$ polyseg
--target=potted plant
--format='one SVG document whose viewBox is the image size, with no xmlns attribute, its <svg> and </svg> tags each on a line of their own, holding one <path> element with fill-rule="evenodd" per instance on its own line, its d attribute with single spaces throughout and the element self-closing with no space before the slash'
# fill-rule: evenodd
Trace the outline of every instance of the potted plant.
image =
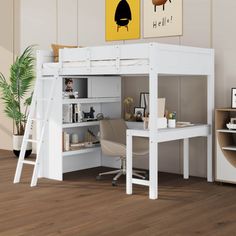
<svg viewBox="0 0 236 236">
<path fill-rule="evenodd" d="M 13 134 L 13 151 L 16 156 L 19 156 L 22 141 L 25 130 L 28 114 L 29 107 L 31 103 L 32 97 L 32 92 L 29 97 L 29 93 L 35 77 L 34 72 L 34 68 L 35 58 L 33 55 L 33 46 L 28 46 L 20 56 L 16 58 L 15 62 L 11 65 L 10 70 L 10 76 L 8 81 L 1 72 L 0 74 L 0 85 L 1 97 L 3 100 L 5 107 L 4 111 L 7 116 L 12 119 L 14 123 Z M 32 144 L 27 145 L 26 156 L 30 155 L 32 151 Z"/>
</svg>

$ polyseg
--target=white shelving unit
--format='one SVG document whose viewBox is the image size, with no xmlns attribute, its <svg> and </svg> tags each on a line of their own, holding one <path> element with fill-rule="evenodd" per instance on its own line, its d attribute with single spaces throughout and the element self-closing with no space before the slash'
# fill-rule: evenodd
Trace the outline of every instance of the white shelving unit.
<svg viewBox="0 0 236 236">
<path fill-rule="evenodd" d="M 111 162 L 107 157 L 103 157 L 100 145 L 96 145 L 92 147 L 82 148 L 77 149 L 74 147 L 67 151 L 63 151 L 63 131 L 70 134 L 77 133 L 79 137 L 79 141 L 83 142 L 85 138 L 85 134 L 89 128 L 94 134 L 97 134 L 99 130 L 99 120 L 75 123 L 63 123 L 63 106 L 70 104 L 80 104 L 83 112 L 88 112 L 91 106 L 95 111 L 95 118 L 98 113 L 102 113 L 105 117 L 109 117 L 113 118 L 121 116 L 121 76 L 96 76 L 98 77 L 90 76 L 66 76 L 60 75 L 60 83 L 57 84 L 54 96 L 56 98 L 53 102 L 51 116 L 49 122 L 48 129 L 46 132 L 46 140 L 43 148 L 44 156 L 43 164 L 41 170 L 41 176 L 44 177 L 57 180 L 63 180 L 63 174 L 69 172 L 96 167 L 101 166 L 119 167 L 119 163 L 115 159 Z M 75 81 L 77 79 L 86 81 L 87 85 L 82 87 L 87 89 L 87 92 L 81 91 L 81 94 L 87 94 L 87 98 L 69 99 L 63 99 L 62 96 L 64 80 L 66 78 L 72 78 L 74 82 L 74 86 L 80 84 Z M 106 84 L 111 80 L 116 82 L 109 85 L 114 96 L 112 98 L 110 91 L 106 88 Z M 43 106 L 39 109 L 37 117 L 43 117 L 44 113 L 44 108 Z M 47 92 L 46 82 L 41 89 L 42 94 Z M 99 91 L 95 90 L 94 87 L 98 82 L 100 85 Z M 104 83 L 104 89 L 102 89 Z M 74 89 L 76 91 L 75 86 Z"/>
<path fill-rule="evenodd" d="M 216 162 L 215 160 L 216 168 L 216 180 L 220 182 L 223 182 L 232 183 L 236 184 L 236 130 L 226 128 L 226 124 L 229 123 L 231 118 L 235 118 L 236 116 L 236 109 L 225 108 L 223 109 L 218 109 L 215 111 L 216 141 L 215 140 L 216 146 Z"/>
</svg>

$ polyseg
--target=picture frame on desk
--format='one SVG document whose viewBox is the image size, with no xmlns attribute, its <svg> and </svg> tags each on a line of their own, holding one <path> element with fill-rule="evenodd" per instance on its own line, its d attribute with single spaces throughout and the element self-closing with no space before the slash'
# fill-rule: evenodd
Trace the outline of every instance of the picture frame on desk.
<svg viewBox="0 0 236 236">
<path fill-rule="evenodd" d="M 141 92 L 140 95 L 140 100 L 139 105 L 140 107 L 144 107 L 145 108 L 145 112 L 149 113 L 149 93 L 147 92 Z"/>
<path fill-rule="evenodd" d="M 231 91 L 231 108 L 236 109 L 236 88 L 232 88 Z"/>
<path fill-rule="evenodd" d="M 134 116 L 136 120 L 136 121 L 141 122 L 144 120 L 141 118 L 145 117 L 145 108 L 143 107 L 134 107 Z"/>
</svg>

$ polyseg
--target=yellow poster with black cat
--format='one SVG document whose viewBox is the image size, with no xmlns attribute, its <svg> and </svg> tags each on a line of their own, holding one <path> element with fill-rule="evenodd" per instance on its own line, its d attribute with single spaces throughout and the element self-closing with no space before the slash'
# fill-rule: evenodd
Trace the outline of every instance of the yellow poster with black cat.
<svg viewBox="0 0 236 236">
<path fill-rule="evenodd" d="M 140 0 L 106 0 L 106 41 L 117 40 L 136 39 L 140 38 Z"/>
</svg>

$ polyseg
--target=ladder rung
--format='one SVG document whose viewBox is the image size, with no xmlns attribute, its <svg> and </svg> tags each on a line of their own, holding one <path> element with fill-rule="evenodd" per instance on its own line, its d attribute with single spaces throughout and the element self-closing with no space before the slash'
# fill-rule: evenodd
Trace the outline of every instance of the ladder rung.
<svg viewBox="0 0 236 236">
<path fill-rule="evenodd" d="M 38 143 L 38 140 L 28 139 L 25 141 L 33 143 Z"/>
<path fill-rule="evenodd" d="M 35 165 L 36 163 L 37 162 L 24 160 L 23 159 L 22 163 L 31 165 Z"/>
</svg>

